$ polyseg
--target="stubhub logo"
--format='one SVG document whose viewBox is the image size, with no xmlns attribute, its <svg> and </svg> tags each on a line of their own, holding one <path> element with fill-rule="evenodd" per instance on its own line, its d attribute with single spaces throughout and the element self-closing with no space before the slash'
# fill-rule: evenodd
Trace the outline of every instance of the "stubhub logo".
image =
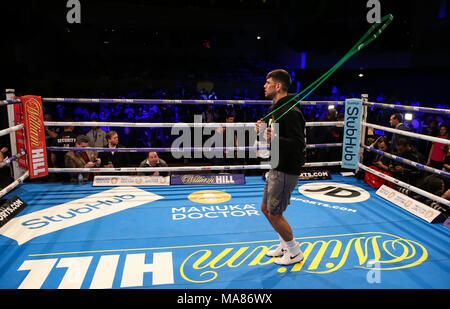
<svg viewBox="0 0 450 309">
<path fill-rule="evenodd" d="M 38 236 L 46 234 L 105 216 L 131 208 L 155 201 L 163 198 L 162 196 L 133 187 L 117 187 L 112 189 L 108 190 L 66 203 L 51 207 L 14 218 L 0 229 L 0 234 L 13 239 L 20 245 Z"/>
</svg>

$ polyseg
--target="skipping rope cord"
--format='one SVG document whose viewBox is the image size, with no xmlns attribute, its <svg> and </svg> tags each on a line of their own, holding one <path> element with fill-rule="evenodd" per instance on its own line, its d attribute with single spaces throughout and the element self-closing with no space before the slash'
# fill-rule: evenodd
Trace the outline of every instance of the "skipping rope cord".
<svg viewBox="0 0 450 309">
<path fill-rule="evenodd" d="M 391 23 L 393 19 L 393 14 L 388 14 L 381 18 L 380 22 L 373 24 L 370 28 L 350 50 L 331 68 L 325 73 L 302 91 L 293 97 L 282 105 L 261 118 L 263 120 L 295 99 L 301 95 L 309 90 L 310 91 L 306 94 L 298 101 L 294 104 L 286 111 L 272 122 L 272 124 L 276 122 L 298 104 L 302 101 L 318 87 L 330 76 L 350 58 L 355 55 L 355 54 L 375 40 L 387 27 Z M 379 29 L 375 31 L 378 27 Z M 371 35 L 374 31 L 375 33 Z"/>
</svg>

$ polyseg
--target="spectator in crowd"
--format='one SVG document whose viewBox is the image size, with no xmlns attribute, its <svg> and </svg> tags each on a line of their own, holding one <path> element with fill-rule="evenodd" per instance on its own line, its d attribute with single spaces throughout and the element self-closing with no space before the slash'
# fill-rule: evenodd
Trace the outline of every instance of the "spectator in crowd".
<svg viewBox="0 0 450 309">
<path fill-rule="evenodd" d="M 208 95 L 206 89 L 204 88 L 202 88 L 199 94 L 199 99 L 203 100 L 207 100 L 208 99 Z"/>
<path fill-rule="evenodd" d="M 236 132 L 231 135 L 226 133 L 228 130 L 232 132 L 233 128 L 228 129 L 225 127 L 220 127 L 216 129 L 215 135 L 216 134 L 220 135 L 216 138 L 223 141 L 222 147 L 237 147 L 237 136 Z M 234 164 L 235 159 L 237 155 L 230 155 L 234 151 L 225 150 L 220 153 L 216 152 L 212 160 L 212 165 L 227 165 Z M 234 123 L 234 116 L 231 114 L 227 114 L 225 121 L 227 123 Z M 231 157 L 232 158 L 227 158 L 227 154 Z M 219 147 L 216 144 L 215 147 Z"/>
<path fill-rule="evenodd" d="M 373 166 L 375 166 L 382 170 L 387 172 L 389 171 L 390 159 L 380 154 L 375 154 L 373 158 L 369 164 Z M 375 142 L 370 145 L 371 148 L 375 148 L 381 151 L 385 152 L 390 153 L 391 151 L 390 145 L 387 138 L 384 136 L 380 136 Z"/>
<path fill-rule="evenodd" d="M 105 147 L 103 146 L 107 144 L 106 136 L 106 132 L 97 126 L 92 126 L 91 129 L 86 135 L 89 140 L 89 147 L 96 147 L 100 148 Z M 93 123 L 98 121 L 97 117 L 92 119 Z"/>
<path fill-rule="evenodd" d="M 445 153 L 446 153 L 443 164 L 443 170 L 447 172 L 450 172 L 450 146 L 446 145 L 448 146 L 444 147 Z"/>
<path fill-rule="evenodd" d="M 431 148 L 429 152 L 427 164 L 425 165 L 438 169 L 442 169 L 443 167 L 444 161 L 446 154 L 444 150 L 444 148 L 448 145 L 436 142 L 433 142 Z M 443 123 L 440 127 L 439 134 L 438 138 L 447 139 L 447 141 L 450 137 L 450 134 L 448 128 L 448 126 L 444 124 Z"/>
<path fill-rule="evenodd" d="M 439 133 L 438 124 L 439 124 L 437 120 L 435 119 L 431 119 L 427 127 L 424 128 L 422 134 L 430 136 L 437 136 Z"/>
<path fill-rule="evenodd" d="M 168 165 L 163 159 L 159 158 L 159 157 L 157 152 L 149 152 L 147 158 L 140 163 L 139 167 L 168 167 Z M 167 176 L 170 174 L 167 172 L 162 172 L 154 171 L 156 172 L 152 172 L 138 173 L 138 175 L 144 175 L 163 176 Z"/>
<path fill-rule="evenodd" d="M 441 196 L 443 198 L 447 200 L 450 200 L 450 188 L 446 190 Z M 447 208 L 448 210 L 448 207 Z"/>
<path fill-rule="evenodd" d="M 54 139 L 56 139 L 59 133 L 59 129 L 56 127 L 44 126 L 45 131 L 45 135 L 46 143 L 47 145 L 52 144 L 53 144 Z M 51 121 L 52 121 L 52 115 L 48 113 L 45 113 L 44 116 L 44 122 Z"/>
<path fill-rule="evenodd" d="M 218 98 L 214 90 L 211 90 L 211 92 L 208 97 L 209 100 L 218 100 Z"/>
<path fill-rule="evenodd" d="M 212 123 L 215 121 L 216 117 L 215 113 L 213 109 L 212 105 L 208 104 L 206 109 L 202 114 L 202 122 L 207 123 Z"/>
<path fill-rule="evenodd" d="M 4 161 L 8 156 L 7 154 L 8 150 L 8 148 L 6 147 L 2 147 L 0 150 L 0 163 Z"/>
<path fill-rule="evenodd" d="M 448 200 L 450 197 L 450 189 L 446 190 L 445 183 L 443 179 L 437 175 L 433 174 L 425 178 L 421 188 L 425 191 Z M 442 213 L 447 217 L 448 217 L 450 213 L 450 209 L 446 205 L 442 205 L 431 199 L 427 197 L 415 193 L 411 193 L 412 198 L 437 210 L 438 210 Z"/>
<path fill-rule="evenodd" d="M 389 170 L 395 178 L 412 185 L 415 185 L 417 181 L 422 172 L 415 167 L 392 160 L 392 162 L 389 166 Z M 402 137 L 401 136 L 398 140 L 396 145 L 397 155 L 405 159 L 420 163 L 424 163 L 422 157 L 416 149 L 412 147 L 409 139 Z"/>
<path fill-rule="evenodd" d="M 104 167 L 109 168 L 120 167 L 124 167 L 128 166 L 128 153 L 125 152 L 110 151 L 106 152 L 100 152 L 99 157 Z M 107 132 L 106 135 L 107 144 L 103 148 L 125 148 L 119 144 L 119 139 L 118 135 L 116 131 L 110 130 L 112 131 Z"/>
<path fill-rule="evenodd" d="M 336 126 L 330 127 L 330 143 L 342 143 L 343 141 L 344 130 L 344 126 L 342 125 L 338 125 Z M 341 161 L 342 153 L 342 147 L 333 147 L 329 148 L 329 161 Z M 337 113 L 337 121 L 344 121 L 345 116 L 343 113 L 339 113 L 338 115 Z M 335 167 L 330 167 L 330 170 L 337 170 L 337 168 Z"/>
<path fill-rule="evenodd" d="M 314 141 L 315 144 L 335 143 L 338 142 L 336 138 L 333 134 L 332 131 L 337 129 L 333 126 L 320 126 L 312 128 L 313 133 L 312 133 L 315 138 Z M 318 161 L 323 162 L 331 161 L 330 152 L 332 152 L 331 148 L 316 148 L 317 157 Z M 337 121 L 337 116 L 338 114 L 336 109 L 332 108 L 327 110 L 325 117 L 321 121 L 325 122 L 332 121 Z M 337 131 L 334 132 L 336 135 Z M 339 142 L 342 142 L 342 138 L 341 140 Z"/>
<path fill-rule="evenodd" d="M 95 152 L 91 151 L 70 151 L 65 154 L 64 159 L 66 169 L 67 168 L 87 168 L 98 167 L 101 163 L 101 159 L 96 157 Z M 75 147 L 79 148 L 83 147 L 84 148 L 89 146 L 89 140 L 86 135 L 78 135 L 75 142 Z M 91 180 L 93 175 L 94 174 L 89 174 L 85 173 L 83 176 L 84 180 Z M 77 173 L 72 173 L 70 180 L 73 181 L 77 181 Z"/>
<path fill-rule="evenodd" d="M 432 118 L 425 121 L 424 120 L 423 127 L 421 134 L 435 137 L 439 135 L 438 121 Z M 420 140 L 418 145 L 418 149 L 421 153 L 428 154 L 431 148 L 432 142 L 424 140 Z"/>
<path fill-rule="evenodd" d="M 410 131 L 408 127 L 402 122 L 403 120 L 403 116 L 399 113 L 395 113 L 393 114 L 392 114 L 389 121 L 391 126 L 392 127 L 398 130 L 409 131 Z M 399 139 L 399 138 L 404 137 L 402 138 L 407 138 L 407 137 L 400 134 L 395 133 L 392 135 L 391 142 L 391 146 L 395 153 L 396 149 L 396 146 Z"/>
<path fill-rule="evenodd" d="M 74 147 L 75 145 L 77 135 L 74 132 L 74 126 L 66 126 L 60 134 L 56 138 L 51 146 L 60 147 Z M 64 157 L 67 151 L 58 151 L 54 152 L 51 152 L 50 156 L 52 165 L 60 168 L 64 167 Z M 69 119 L 68 121 L 73 121 Z"/>
</svg>

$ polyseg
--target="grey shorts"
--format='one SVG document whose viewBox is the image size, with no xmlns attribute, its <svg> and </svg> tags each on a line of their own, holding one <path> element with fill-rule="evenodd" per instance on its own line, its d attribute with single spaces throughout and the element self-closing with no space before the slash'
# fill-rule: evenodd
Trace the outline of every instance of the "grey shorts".
<svg viewBox="0 0 450 309">
<path fill-rule="evenodd" d="M 286 209 L 290 202 L 291 195 L 293 191 L 298 183 L 298 175 L 293 175 L 271 169 L 268 173 L 266 178 L 263 197 L 263 201 L 267 206 L 268 211 L 271 213 L 283 213 Z"/>
</svg>

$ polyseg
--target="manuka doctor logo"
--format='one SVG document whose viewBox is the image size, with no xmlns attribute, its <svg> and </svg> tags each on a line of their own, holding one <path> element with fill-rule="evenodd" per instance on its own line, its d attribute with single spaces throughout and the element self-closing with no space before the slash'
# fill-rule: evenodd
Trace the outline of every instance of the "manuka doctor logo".
<svg viewBox="0 0 450 309">
<path fill-rule="evenodd" d="M 51 207 L 14 218 L 0 229 L 0 234 L 16 240 L 20 245 L 38 236 L 46 234 L 92 220 L 131 208 L 155 201 L 164 197 L 133 187 L 118 187 L 63 204 Z"/>
</svg>

